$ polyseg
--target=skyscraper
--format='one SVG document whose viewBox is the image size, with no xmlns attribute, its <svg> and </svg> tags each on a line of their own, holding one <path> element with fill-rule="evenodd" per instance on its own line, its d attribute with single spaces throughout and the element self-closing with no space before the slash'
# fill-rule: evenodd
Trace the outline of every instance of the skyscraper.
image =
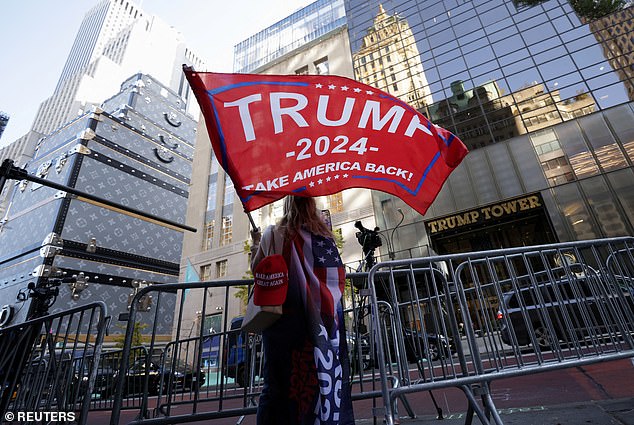
<svg viewBox="0 0 634 425">
<path fill-rule="evenodd" d="M 19 140 L 23 145 L 4 148 L 31 160 L 23 165 L 30 173 L 182 225 L 185 220 L 196 122 L 187 112 L 189 87 L 182 72 L 183 62 L 204 69 L 204 63 L 185 46 L 181 34 L 155 17 L 148 17 L 127 0 L 106 0 L 99 3 L 87 13 L 54 94 L 40 106 L 33 130 Z M 183 230 L 96 202 L 90 203 L 43 186 L 11 181 L 7 185 L 10 202 L 0 218 L 0 280 L 4 284 L 0 296 L 12 320 L 18 322 L 33 314 L 31 299 L 22 295 L 28 283 L 45 284 L 59 273 L 86 274 L 90 282 L 83 296 L 83 284 L 74 287 L 62 286 L 53 310 L 102 299 L 114 315 L 125 312 L 130 294 L 145 284 L 175 282 L 178 278 Z M 171 307 L 161 306 L 163 333 L 171 329 Z M 33 241 L 45 248 L 38 253 L 33 251 Z M 22 146 L 34 147 L 30 152 L 15 149 Z"/>
<path fill-rule="evenodd" d="M 634 7 L 629 7 L 607 16 L 590 22 L 589 25 L 593 34 L 601 45 L 605 56 L 609 61 L 610 65 L 616 70 L 627 89 L 630 100 L 634 100 L 634 54 L 634 40 L 631 35 L 634 30 Z"/>
<path fill-rule="evenodd" d="M 182 34 L 156 17 L 148 15 L 128 0 L 101 0 L 86 13 L 54 92 L 51 96 L 41 104 L 31 129 L 45 135 L 87 111 L 94 105 L 98 105 L 118 90 L 121 82 L 139 70 L 154 77 L 160 82 L 186 99 L 188 95 L 188 87 L 181 70 L 181 64 L 193 65 L 196 69 L 204 69 L 205 65 L 199 57 L 186 47 Z"/>
<path fill-rule="evenodd" d="M 420 55 L 411 30 L 407 21 L 396 14 L 390 15 L 384 10 L 383 5 L 379 5 L 379 9 L 373 23 L 364 36 L 361 48 L 353 55 L 353 59 L 358 80 L 387 92 L 399 98 L 415 108 L 425 112 L 428 106 L 433 103 Z"/>
<path fill-rule="evenodd" d="M 7 157 L 15 160 L 17 165 L 22 166 L 32 158 L 39 139 L 100 104 L 119 90 L 121 83 L 133 74 L 140 71 L 150 75 L 168 88 L 174 91 L 186 101 L 189 114 L 198 115 L 196 102 L 188 102 L 189 88 L 182 72 L 182 64 L 187 64 L 201 70 L 206 68 L 205 62 L 187 47 L 181 33 L 155 16 L 148 15 L 129 0 L 100 0 L 85 15 L 53 94 L 40 104 L 30 132 L 0 151 L 0 159 Z M 0 195 L 0 214 L 6 209 L 7 188 Z"/>
<path fill-rule="evenodd" d="M 477 2 L 447 2 L 424 0 L 389 2 L 349 0 L 346 7 L 352 53 L 357 56 L 370 49 L 380 50 L 381 37 L 373 37 L 378 12 L 397 15 L 408 22 L 410 51 L 417 50 L 434 103 L 427 108 L 433 122 L 450 130 L 464 141 L 471 151 L 451 176 L 425 216 L 411 212 L 395 235 L 400 247 L 431 246 L 437 253 L 448 253 L 634 234 L 633 160 L 634 111 L 631 100 L 632 74 L 632 5 L 599 18 L 593 13 L 582 16 L 565 0 L 534 2 L 507 2 L 496 0 Z M 390 211 L 400 206 L 405 212 L 410 209 L 395 197 L 375 192 L 375 214 L 378 225 L 389 228 Z M 364 76 L 363 62 L 355 61 L 356 78 Z M 421 72 L 401 61 L 412 75 Z M 515 208 L 529 199 L 531 208 Z"/>
</svg>

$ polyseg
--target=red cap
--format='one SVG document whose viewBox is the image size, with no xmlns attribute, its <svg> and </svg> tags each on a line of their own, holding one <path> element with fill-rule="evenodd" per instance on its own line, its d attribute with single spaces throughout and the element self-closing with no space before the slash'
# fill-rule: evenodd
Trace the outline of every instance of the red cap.
<svg viewBox="0 0 634 425">
<path fill-rule="evenodd" d="M 277 254 L 266 257 L 259 262 L 254 271 L 254 290 L 253 301 L 255 305 L 264 306 L 282 305 L 285 301 L 288 287 L 288 268 L 282 255 Z"/>
</svg>

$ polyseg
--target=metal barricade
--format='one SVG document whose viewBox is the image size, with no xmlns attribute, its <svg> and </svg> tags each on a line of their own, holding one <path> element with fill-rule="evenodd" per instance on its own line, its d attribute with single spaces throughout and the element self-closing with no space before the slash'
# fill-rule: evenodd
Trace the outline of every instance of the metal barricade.
<svg viewBox="0 0 634 425">
<path fill-rule="evenodd" d="M 150 361 L 151 357 L 146 347 L 139 346 L 131 349 L 129 357 L 127 370 L 122 373 L 121 362 L 123 350 L 121 349 L 102 352 L 96 367 L 97 369 L 91 396 L 90 411 L 111 410 L 114 402 L 113 398 L 118 379 L 123 376 L 124 386 L 122 397 L 122 409 L 141 409 L 144 393 L 156 394 L 156 379 L 146 379 L 145 368 L 146 362 Z"/>
<path fill-rule="evenodd" d="M 236 291 L 247 291 L 253 280 L 236 280 L 231 281 L 199 282 L 149 286 L 140 290 L 131 301 L 124 345 L 121 354 L 120 372 L 129 371 L 131 367 L 130 358 L 134 324 L 140 321 L 141 315 L 148 315 L 156 322 L 160 321 L 163 305 L 176 305 L 173 327 L 170 335 L 160 335 L 154 327 L 146 338 L 150 340 L 146 347 L 149 353 L 156 353 L 159 347 L 163 348 L 162 354 L 145 363 L 139 371 L 143 386 L 149 390 L 140 394 L 139 412 L 133 423 L 175 423 L 196 420 L 208 420 L 226 417 L 237 417 L 256 413 L 255 401 L 260 389 L 258 368 L 261 360 L 259 339 L 245 334 L 240 330 L 241 321 L 240 312 L 235 312 L 236 320 L 223 312 L 229 311 L 229 303 Z M 110 424 L 119 424 L 122 409 L 127 408 L 124 381 L 116 380 Z M 206 318 L 212 316 L 221 318 L 213 330 L 206 328 Z M 209 301 L 213 296 L 223 300 L 223 306 L 212 309 Z M 165 345 L 161 343 L 161 338 L 170 338 Z M 188 316 L 187 311 L 195 311 L 195 317 Z M 152 301 L 143 303 L 150 297 Z"/>
<path fill-rule="evenodd" d="M 393 424 L 396 416 L 396 401 L 405 394 L 448 387 L 461 388 L 469 403 L 467 424 L 476 414 L 482 423 L 502 424 L 490 394 L 490 383 L 494 380 L 634 356 L 634 238 L 614 238 L 607 239 L 393 261 L 378 264 L 369 272 L 373 333 L 381 349 L 377 354 L 384 400 L 386 423 Z M 383 311 L 389 311 L 390 322 L 383 320 Z"/>
<path fill-rule="evenodd" d="M 126 376 L 133 367 L 132 337 L 135 325 L 142 317 L 158 321 L 163 304 L 176 306 L 174 325 L 166 345 L 158 344 L 162 336 L 154 328 L 144 337 L 149 343 L 144 346 L 148 353 L 156 353 L 159 347 L 163 350 L 160 356 L 154 356 L 138 370 L 141 379 L 136 388 L 146 388 L 131 399 L 125 381 L 114 380 L 113 390 L 97 400 L 93 399 L 93 408 L 112 409 L 110 424 L 119 424 L 122 411 L 138 410 L 132 423 L 159 424 L 198 421 L 234 417 L 239 424 L 246 415 L 255 415 L 262 386 L 263 355 L 260 335 L 248 334 L 241 331 L 241 316 L 239 311 L 230 310 L 229 303 L 237 291 L 249 291 L 253 283 L 252 279 L 229 281 L 199 282 L 149 286 L 139 291 L 131 303 L 124 347 L 117 355 L 120 362 L 118 366 L 118 376 Z M 371 339 L 368 295 L 362 291 L 355 291 L 356 295 L 345 297 L 348 302 L 346 322 L 350 355 L 354 373 L 353 388 L 353 400 L 374 399 L 377 409 L 382 408 L 382 396 L 374 346 Z M 221 319 L 210 330 L 205 318 L 216 316 Z M 367 273 L 348 276 L 367 283 Z M 208 302 L 212 298 L 224 300 L 221 308 Z M 187 317 L 186 311 L 195 311 L 195 318 Z M 174 297 L 176 302 L 164 302 L 166 297 Z M 140 300 L 152 299 L 150 306 Z"/>
<path fill-rule="evenodd" d="M 21 423 L 64 422 L 86 423 L 90 403 L 85 401 L 90 400 L 97 371 L 94 359 L 100 356 L 104 335 L 108 322 L 105 304 L 93 303 L 28 321 L 0 330 L 0 380 L 1 388 L 0 411 L 4 419 L 10 416 Z"/>
</svg>

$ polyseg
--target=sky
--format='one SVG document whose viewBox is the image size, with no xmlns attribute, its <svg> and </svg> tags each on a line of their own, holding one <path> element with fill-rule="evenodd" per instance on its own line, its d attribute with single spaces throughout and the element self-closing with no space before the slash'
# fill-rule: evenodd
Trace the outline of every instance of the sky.
<svg viewBox="0 0 634 425">
<path fill-rule="evenodd" d="M 0 148 L 14 141 L 29 131 L 40 103 L 52 95 L 84 15 L 99 0 L 2 0 L 0 6 L 0 110 L 10 115 L 10 120 L 0 140 Z M 209 71 L 232 72 L 233 48 L 239 42 L 277 22 L 297 10 L 313 2 L 313 0 L 137 0 L 134 3 L 148 14 L 155 15 L 184 34 L 186 44 L 209 64 Z"/>
</svg>

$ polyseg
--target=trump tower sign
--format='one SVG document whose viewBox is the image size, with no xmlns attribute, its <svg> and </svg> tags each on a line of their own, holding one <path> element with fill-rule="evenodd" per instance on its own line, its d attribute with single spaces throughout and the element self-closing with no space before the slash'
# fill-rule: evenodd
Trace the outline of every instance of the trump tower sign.
<svg viewBox="0 0 634 425">
<path fill-rule="evenodd" d="M 379 190 L 398 196 L 423 215 L 439 191 L 448 176 L 467 154 L 465 145 L 450 132 L 434 125 L 413 108 L 389 94 L 347 78 L 337 76 L 229 74 L 196 72 L 186 67 L 184 71 L 202 109 L 210 139 L 217 158 L 232 180 L 246 211 L 251 211 L 288 195 L 313 196 L 332 194 L 351 187 L 361 187 Z"/>
</svg>

